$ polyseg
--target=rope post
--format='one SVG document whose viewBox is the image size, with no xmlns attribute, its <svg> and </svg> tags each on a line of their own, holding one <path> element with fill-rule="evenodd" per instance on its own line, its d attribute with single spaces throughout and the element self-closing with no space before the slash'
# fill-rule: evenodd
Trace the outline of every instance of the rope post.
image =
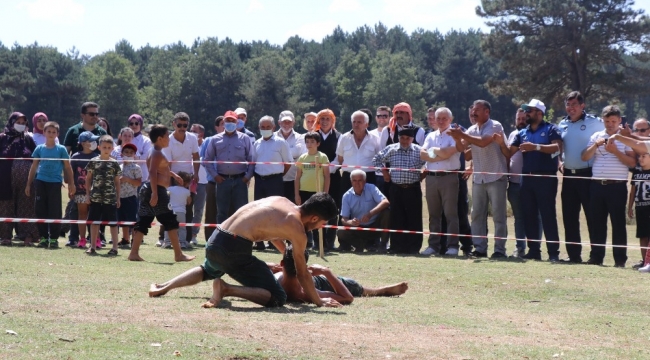
<svg viewBox="0 0 650 360">
<path fill-rule="evenodd" d="M 319 257 L 323 259 L 324 259 L 324 245 L 323 230 L 321 226 L 318 230 L 319 238 Z M 320 182 L 320 177 L 319 170 L 322 174 L 321 164 L 320 164 L 317 159 L 315 163 L 316 175 L 316 186 L 317 192 L 321 191 Z"/>
</svg>

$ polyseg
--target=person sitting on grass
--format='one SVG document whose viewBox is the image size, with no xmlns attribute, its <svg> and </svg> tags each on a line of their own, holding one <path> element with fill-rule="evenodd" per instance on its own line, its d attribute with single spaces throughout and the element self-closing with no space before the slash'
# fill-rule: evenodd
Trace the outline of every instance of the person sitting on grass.
<svg viewBox="0 0 650 360">
<path fill-rule="evenodd" d="M 398 296 L 404 294 L 408 289 L 408 282 L 403 282 L 377 288 L 364 287 L 355 280 L 350 278 L 336 276 L 329 268 L 316 264 L 307 266 L 312 275 L 313 281 L 319 297 L 333 299 L 344 305 L 352 303 L 355 297 L 394 296 Z M 288 301 L 310 302 L 298 280 L 293 255 L 293 251 L 292 247 L 288 247 L 285 252 L 282 260 L 280 264 L 267 263 L 278 282 L 286 292 Z M 305 250 L 305 259 L 308 260 L 309 254 Z"/>
<path fill-rule="evenodd" d="M 169 187 L 168 189 L 170 200 L 171 208 L 175 216 L 178 223 L 186 223 L 186 207 L 192 203 L 191 194 L 189 189 L 192 179 L 192 174 L 180 170 L 177 175 L 182 178 L 182 184 L 177 184 Z M 187 249 L 192 248 L 186 239 L 186 227 L 183 226 L 178 228 L 178 235 L 181 249 Z M 168 249 L 172 248 L 168 230 L 164 232 L 164 240 L 162 248 Z"/>
<path fill-rule="evenodd" d="M 136 145 L 131 143 L 121 144 L 121 150 L 120 157 L 124 163 L 121 165 L 122 171 L 122 175 L 120 178 L 120 202 L 121 206 L 118 209 L 118 221 L 123 222 L 133 222 L 137 221 L 137 213 L 138 205 L 137 192 L 138 188 L 142 183 L 142 169 L 135 161 L 135 155 L 138 151 Z M 118 245 L 123 248 L 129 248 L 130 244 L 130 231 L 132 227 L 122 225 L 122 238 Z"/>
<path fill-rule="evenodd" d="M 294 257 L 296 276 L 301 285 L 306 299 L 318 306 L 338 307 L 342 305 L 334 299 L 321 297 L 317 294 L 312 278 L 308 272 L 304 256 L 307 240 L 306 232 L 322 226 L 337 215 L 337 207 L 333 198 L 328 194 L 321 192 L 315 194 L 299 207 L 285 197 L 273 196 L 261 199 L 245 205 L 238 210 L 215 230 L 206 245 L 206 258 L 203 265 L 189 270 L 164 283 L 150 285 L 149 297 L 160 297 L 173 289 L 197 284 L 202 281 L 213 280 L 213 295 L 202 307 L 207 308 L 217 307 L 223 298 L 231 296 L 245 299 L 266 307 L 281 307 L 286 303 L 287 295 L 275 278 L 266 263 L 252 255 L 252 244 L 257 241 L 271 241 L 280 252 L 285 252 L 284 240 L 290 242 L 298 255 Z M 229 285 L 220 278 L 227 274 L 244 286 Z"/>
<path fill-rule="evenodd" d="M 69 155 L 65 147 L 55 143 L 59 133 L 59 124 L 50 120 L 44 126 L 43 130 L 47 142 L 36 147 L 32 154 L 33 160 L 29 173 L 25 191 L 26 196 L 30 198 L 32 183 L 34 184 L 35 206 L 36 219 L 47 219 L 60 220 L 62 216 L 61 189 L 63 179 L 61 174 L 65 174 L 65 181 L 68 187 L 68 195 L 72 198 L 75 192 L 72 168 L 69 161 Z M 58 248 L 58 239 L 61 226 L 59 224 L 37 223 L 40 239 L 38 247 L 51 249 Z"/>
<path fill-rule="evenodd" d="M 99 145 L 100 155 L 91 159 L 86 168 L 86 202 L 89 206 L 88 221 L 117 221 L 117 208 L 120 208 L 120 178 L 122 175 L 122 171 L 117 161 L 110 157 L 114 144 L 112 137 L 109 135 L 104 135 L 99 138 Z M 88 255 L 96 255 L 96 248 L 101 248 L 101 244 L 98 236 L 100 227 L 98 224 L 91 224 L 90 247 L 86 252 Z M 111 225 L 110 228 L 112 243 L 112 248 L 107 254 L 114 256 L 118 254 L 118 229 L 117 225 Z"/>
<path fill-rule="evenodd" d="M 170 185 L 172 176 L 180 185 L 184 181 L 176 174 L 170 170 L 170 163 L 161 151 L 168 146 L 170 141 L 167 127 L 163 125 L 153 125 L 149 134 L 154 147 L 147 161 L 149 177 L 149 181 L 143 183 L 139 193 L 139 206 L 138 210 L 139 220 L 135 223 L 132 247 L 128 260 L 133 261 L 144 261 L 139 254 L 139 248 L 155 217 L 169 233 L 171 244 L 174 250 L 174 257 L 176 262 L 194 260 L 196 256 L 190 256 L 183 253 L 179 243 L 178 232 L 179 224 L 169 206 L 170 201 L 167 189 Z"/>
<path fill-rule="evenodd" d="M 85 131 L 79 135 L 79 143 L 83 150 L 75 153 L 71 157 L 71 166 L 72 166 L 76 191 L 73 199 L 77 205 L 78 213 L 78 220 L 87 220 L 88 216 L 88 210 L 86 184 L 86 170 L 89 160 L 97 156 L 95 150 L 98 146 L 97 141 L 101 138 L 89 131 Z M 86 232 L 88 226 L 84 223 L 77 224 L 79 231 L 79 241 L 77 245 L 80 248 L 86 248 L 87 241 Z M 74 247 L 72 239 L 69 247 Z"/>
</svg>

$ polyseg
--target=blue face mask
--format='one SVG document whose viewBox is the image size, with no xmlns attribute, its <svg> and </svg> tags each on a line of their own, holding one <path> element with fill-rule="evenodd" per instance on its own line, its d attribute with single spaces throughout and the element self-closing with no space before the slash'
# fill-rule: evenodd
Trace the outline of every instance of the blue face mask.
<svg viewBox="0 0 650 360">
<path fill-rule="evenodd" d="M 235 123 L 229 122 L 225 122 L 224 125 L 225 131 L 231 133 L 237 130 L 237 124 Z"/>
<path fill-rule="evenodd" d="M 241 129 L 244 128 L 245 124 L 245 121 L 241 119 L 238 119 L 236 126 L 237 129 Z"/>
</svg>

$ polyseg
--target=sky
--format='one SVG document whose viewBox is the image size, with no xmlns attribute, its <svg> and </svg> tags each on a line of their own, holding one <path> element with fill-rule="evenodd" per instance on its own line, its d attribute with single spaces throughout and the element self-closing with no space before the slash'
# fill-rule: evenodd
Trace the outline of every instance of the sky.
<svg viewBox="0 0 650 360">
<path fill-rule="evenodd" d="M 75 47 L 83 54 L 96 55 L 112 49 L 119 40 L 126 39 L 137 49 L 148 43 L 153 46 L 162 46 L 180 41 L 190 46 L 196 38 L 216 37 L 220 39 L 228 37 L 236 41 L 268 41 L 273 44 L 283 45 L 289 37 L 297 35 L 304 39 L 320 41 L 338 26 L 348 33 L 364 25 L 372 26 L 380 22 L 390 28 L 400 24 L 409 34 L 418 28 L 429 30 L 439 29 L 443 34 L 450 30 L 487 29 L 482 20 L 475 15 L 475 8 L 480 2 L 476 0 L 301 0 L 245 0 L 233 1 L 211 0 L 185 0 L 181 1 L 159 0 L 120 0 L 102 1 L 80 0 L 20 0 L 12 1 L 0 0 L 0 11 L 4 20 L 0 24 L 0 41 L 9 48 L 15 43 L 26 45 L 35 43 L 52 46 L 63 52 Z"/>
</svg>

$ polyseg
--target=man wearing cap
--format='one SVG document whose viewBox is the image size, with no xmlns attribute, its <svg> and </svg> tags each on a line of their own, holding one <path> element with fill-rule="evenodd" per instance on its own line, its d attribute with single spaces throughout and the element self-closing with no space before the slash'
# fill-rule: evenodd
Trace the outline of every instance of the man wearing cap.
<svg viewBox="0 0 650 360">
<path fill-rule="evenodd" d="M 590 196 L 590 185 L 592 173 L 593 158 L 585 162 L 581 158 L 582 151 L 586 148 L 590 138 L 594 133 L 605 130 L 602 119 L 586 113 L 584 99 L 580 92 L 572 91 L 565 98 L 566 117 L 557 125 L 562 137 L 563 144 L 562 163 L 560 169 L 563 174 L 563 181 L 561 193 L 562 209 L 566 250 L 569 257 L 563 261 L 574 263 L 582 263 L 581 255 L 582 249 L 580 227 L 580 211 L 582 207 L 586 216 L 589 232 L 593 231 L 590 222 L 592 217 L 588 215 Z"/>
<path fill-rule="evenodd" d="M 341 192 L 345 194 L 351 187 L 350 173 L 357 166 L 361 166 L 361 169 L 366 172 L 366 182 L 375 185 L 375 170 L 367 168 L 372 166 L 373 157 L 384 147 L 380 147 L 378 138 L 367 130 L 369 119 L 368 115 L 362 111 L 358 110 L 351 114 L 352 130 L 341 135 L 336 151 L 338 162 L 342 165 Z"/>
<path fill-rule="evenodd" d="M 420 170 L 426 162 L 420 159 L 420 146 L 413 144 L 415 133 L 415 128 L 403 127 L 399 132 L 398 143 L 389 145 L 379 152 L 373 159 L 373 166 L 382 168 L 384 178 L 387 182 L 391 182 L 389 199 L 391 208 L 390 215 L 390 228 L 394 230 L 409 230 L 422 232 L 422 193 L 420 183 L 425 175 Z M 422 234 L 391 233 L 391 253 L 417 254 L 422 246 Z M 390 162 L 391 168 L 385 168 Z"/>
<path fill-rule="evenodd" d="M 488 246 L 487 229 L 488 203 L 491 205 L 495 230 L 494 251 L 491 258 L 495 259 L 506 258 L 507 219 L 506 211 L 507 207 L 506 202 L 507 180 L 507 159 L 508 151 L 503 151 L 498 143 L 494 142 L 493 135 L 498 134 L 503 138 L 505 137 L 502 125 L 497 121 L 490 118 L 491 108 L 490 103 L 484 100 L 475 100 L 471 109 L 471 116 L 476 123 L 465 132 L 458 128 L 451 128 L 447 131 L 457 143 L 462 141 L 463 148 L 471 144 L 471 156 L 475 172 L 473 176 L 471 227 L 475 249 L 470 255 L 474 257 L 487 257 Z"/>
<path fill-rule="evenodd" d="M 291 162 L 295 163 L 300 156 L 307 151 L 303 137 L 298 133 L 294 131 L 295 119 L 293 113 L 288 110 L 284 110 L 279 117 L 279 130 L 275 132 L 275 136 L 284 139 L 289 147 L 290 153 L 292 159 Z M 283 196 L 287 198 L 293 202 L 295 200 L 294 191 L 295 181 L 297 169 L 295 165 L 291 165 L 289 169 L 283 177 Z M 316 114 L 312 113 L 314 117 L 314 122 Z"/>
<path fill-rule="evenodd" d="M 259 130 L 262 137 L 254 142 L 253 146 L 254 178 L 255 176 L 254 191 L 254 200 L 259 200 L 271 196 L 284 196 L 284 190 L 283 177 L 291 167 L 290 163 L 293 159 L 290 154 L 289 145 L 280 137 L 278 137 L 273 133 L 275 126 L 273 117 L 267 115 L 262 117 L 259 121 Z M 264 242 L 260 241 L 255 243 L 256 250 L 265 250 Z M 263 164 L 266 162 L 270 162 L 275 164 Z"/>
<path fill-rule="evenodd" d="M 192 133 L 187 131 L 190 126 L 190 119 L 187 113 L 180 112 L 174 115 L 173 124 L 174 130 L 169 136 L 169 145 L 162 150 L 163 154 L 171 163 L 171 171 L 175 173 L 184 172 L 191 174 L 193 183 L 191 195 L 192 203 L 186 205 L 186 219 L 193 219 L 193 203 L 195 195 L 195 190 L 194 186 L 198 185 L 199 177 L 200 157 L 197 137 Z M 188 248 L 193 236 L 192 227 L 188 225 L 185 239 L 179 239 L 182 248 Z"/>
<path fill-rule="evenodd" d="M 520 131 L 510 144 L 510 155 L 514 155 L 517 151 L 521 151 L 523 155 L 522 177 L 521 181 L 520 198 L 521 203 L 524 207 L 525 227 L 528 249 L 528 253 L 523 257 L 526 259 L 541 260 L 541 240 L 538 231 L 539 227 L 538 216 L 541 216 L 548 254 L 551 262 L 559 262 L 559 238 L 556 209 L 556 201 L 558 181 L 557 176 L 559 161 L 558 157 L 562 149 L 562 140 L 558 129 L 554 124 L 544 121 L 545 107 L 544 103 L 536 99 L 532 99 L 529 104 L 520 106 L 526 113 L 526 122 L 528 126 Z M 506 147 L 504 139 L 500 136 L 495 136 L 495 140 L 504 148 Z"/>
<path fill-rule="evenodd" d="M 601 115 L 605 126 L 605 130 L 597 132 L 592 135 L 586 148 L 582 154 L 582 161 L 590 161 L 593 157 L 592 177 L 589 203 L 592 228 L 590 232 L 591 250 L 588 264 L 602 265 L 605 255 L 605 248 L 607 233 L 607 218 L 609 215 L 612 225 L 612 245 L 618 246 L 612 249 L 616 267 L 625 267 L 627 259 L 627 241 L 626 220 L 627 182 L 629 169 L 636 166 L 637 161 L 633 150 L 622 142 L 609 138 L 619 132 L 621 121 L 621 111 L 617 105 L 609 105 L 604 108 Z"/>
<path fill-rule="evenodd" d="M 255 164 L 244 164 L 240 162 L 252 162 L 254 154 L 251 138 L 242 132 L 237 131 L 237 116 L 234 112 L 229 110 L 224 115 L 224 133 L 218 134 L 210 141 L 206 149 L 205 159 L 203 164 L 209 176 L 215 179 L 216 185 L 217 207 L 217 223 L 221 223 L 227 219 L 232 205 L 235 211 L 248 203 L 248 184 L 253 174 Z M 215 162 L 239 162 L 234 164 L 224 163 L 210 163 Z"/>
<path fill-rule="evenodd" d="M 380 144 L 382 148 L 391 144 L 397 143 L 399 142 L 398 135 L 399 130 L 405 127 L 412 128 L 415 134 L 412 142 L 417 145 L 421 145 L 424 141 L 425 135 L 424 129 L 412 123 L 412 111 L 410 106 L 408 103 L 402 102 L 403 103 L 396 104 L 393 109 L 393 116 L 389 121 L 388 125 L 384 129 L 381 134 L 380 140 Z"/>
<path fill-rule="evenodd" d="M 212 176 L 205 170 L 206 166 L 215 166 L 215 164 L 204 164 L 202 160 L 205 160 L 206 150 L 210 143 L 214 138 L 217 135 L 224 132 L 224 125 L 223 116 L 218 116 L 214 121 L 214 125 L 215 135 L 206 138 L 201 145 L 199 153 L 202 164 L 202 168 L 206 173 L 206 177 L 208 182 L 206 186 L 205 224 L 216 224 L 217 222 L 216 184 L 216 182 Z M 206 241 L 210 238 L 215 229 L 213 226 L 207 226 L 203 228 Z"/>
<path fill-rule="evenodd" d="M 235 110 L 235 114 L 237 114 L 237 130 L 249 136 L 254 142 L 255 140 L 255 134 L 247 129 L 245 126 L 247 119 L 247 113 L 245 109 L 240 107 Z"/>
<path fill-rule="evenodd" d="M 420 155 L 422 160 L 426 161 L 427 174 L 426 183 L 426 197 L 429 216 L 429 231 L 433 233 L 429 235 L 428 246 L 421 254 L 426 255 L 437 255 L 441 253 L 440 235 L 436 234 L 441 232 L 442 215 L 444 214 L 447 225 L 446 231 L 452 234 L 459 234 L 458 200 L 459 184 L 457 172 L 460 168 L 460 153 L 463 149 L 462 144 L 456 144 L 455 140 L 446 132 L 451 126 L 453 117 L 451 111 L 444 106 L 435 110 L 435 118 L 437 129 L 428 135 L 425 140 Z M 447 249 L 444 255 L 457 256 L 459 249 L 459 240 L 457 235 L 452 235 L 448 237 Z"/>
</svg>

